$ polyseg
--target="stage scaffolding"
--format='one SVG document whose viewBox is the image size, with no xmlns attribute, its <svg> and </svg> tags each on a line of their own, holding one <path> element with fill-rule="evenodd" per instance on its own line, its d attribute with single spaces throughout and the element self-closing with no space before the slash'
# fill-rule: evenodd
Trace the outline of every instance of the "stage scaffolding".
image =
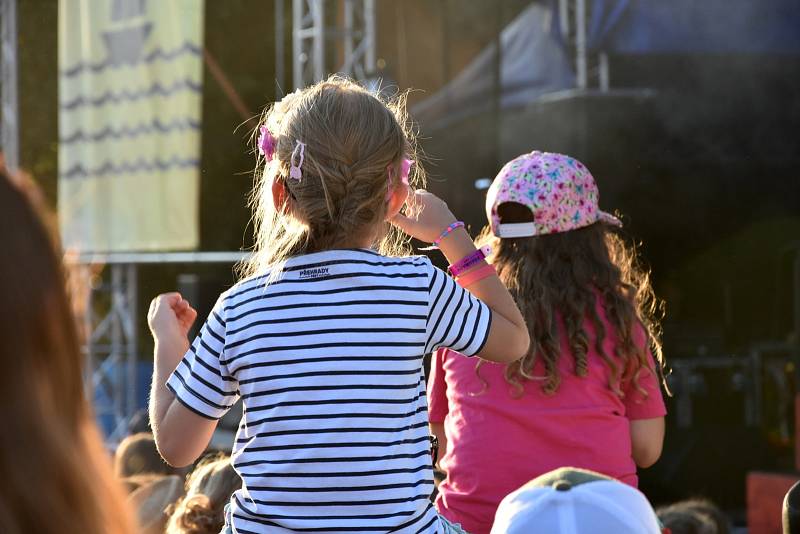
<svg viewBox="0 0 800 534">
<path fill-rule="evenodd" d="M 338 72 L 362 80 L 375 74 L 376 56 L 375 0 L 344 0 L 333 2 L 329 0 L 293 0 L 292 8 L 293 84 L 296 89 L 321 80 L 330 72 Z M 276 31 L 276 49 L 282 48 L 282 34 Z M 331 25 L 330 20 L 341 18 L 341 25 Z M 335 58 L 340 49 L 342 58 L 337 66 Z M 333 50 L 328 49 L 333 44 Z"/>
<path fill-rule="evenodd" d="M 589 17 L 587 0 L 558 0 L 558 16 L 561 34 L 564 38 L 567 50 L 572 53 L 576 78 L 576 89 L 580 91 L 591 88 L 594 82 L 600 91 L 608 91 L 610 87 L 610 77 L 608 56 L 606 52 L 602 51 L 592 57 L 588 52 L 587 37 L 587 29 Z"/>
<path fill-rule="evenodd" d="M 138 267 L 142 265 L 163 264 L 183 264 L 190 265 L 216 263 L 234 264 L 245 258 L 247 254 L 240 252 L 172 252 L 168 253 L 136 253 L 90 254 L 79 256 L 69 260 L 77 270 L 81 279 L 81 286 L 87 289 L 87 301 L 84 312 L 83 327 L 87 339 L 84 349 L 86 376 L 85 380 L 87 397 L 95 400 L 95 414 L 99 419 L 112 419 L 112 430 L 106 441 L 114 445 L 127 435 L 129 422 L 137 409 L 137 364 L 140 354 L 138 343 L 139 320 L 146 317 L 146 310 L 138 310 Z"/>
</svg>

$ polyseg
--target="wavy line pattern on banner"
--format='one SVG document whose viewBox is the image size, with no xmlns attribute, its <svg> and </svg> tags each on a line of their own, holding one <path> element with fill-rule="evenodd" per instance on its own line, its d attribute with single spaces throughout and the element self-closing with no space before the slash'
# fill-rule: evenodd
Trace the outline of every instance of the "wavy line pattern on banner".
<svg viewBox="0 0 800 534">
<path fill-rule="evenodd" d="M 143 63 L 151 63 L 157 60 L 169 62 L 174 60 L 184 55 L 189 54 L 200 56 L 202 55 L 202 48 L 192 43 L 187 41 L 179 47 L 169 51 L 164 51 L 160 47 L 155 49 L 141 58 L 134 62 L 119 63 L 115 63 L 109 58 L 94 64 L 86 62 L 80 62 L 73 66 L 62 70 L 60 74 L 62 77 L 71 78 L 76 76 L 87 70 L 94 74 L 98 74 L 109 68 L 131 67 Z"/>
<path fill-rule="evenodd" d="M 176 168 L 199 167 L 200 163 L 199 159 L 195 158 L 181 158 L 178 156 L 174 156 L 167 160 L 161 160 L 157 159 L 149 161 L 141 158 L 131 162 L 123 162 L 118 164 L 108 161 L 100 166 L 93 169 L 86 169 L 82 164 L 77 164 L 66 171 L 60 174 L 60 178 L 68 179 L 92 177 L 101 177 L 109 175 L 134 174 L 140 172 L 144 172 L 165 171 Z"/>
<path fill-rule="evenodd" d="M 85 106 L 98 107 L 105 105 L 109 103 L 118 104 L 126 102 L 133 102 L 157 96 L 166 97 L 185 91 L 190 91 L 200 94 L 202 90 L 201 84 L 193 81 L 189 78 L 177 81 L 170 85 L 165 87 L 158 82 L 147 88 L 133 91 L 124 90 L 117 92 L 108 91 L 99 96 L 94 98 L 81 95 L 69 101 L 60 104 L 60 109 L 67 111 L 75 110 Z"/>
<path fill-rule="evenodd" d="M 111 139 L 136 138 L 142 135 L 147 135 L 155 133 L 164 134 L 174 131 L 181 131 L 189 129 L 195 130 L 199 130 L 201 126 L 199 122 L 189 118 L 178 118 L 166 123 L 162 123 L 159 119 L 155 119 L 149 123 L 141 123 L 134 126 L 125 125 L 117 129 L 108 126 L 94 133 L 87 133 L 80 129 L 59 139 L 61 143 L 66 144 L 81 142 L 99 142 Z"/>
</svg>

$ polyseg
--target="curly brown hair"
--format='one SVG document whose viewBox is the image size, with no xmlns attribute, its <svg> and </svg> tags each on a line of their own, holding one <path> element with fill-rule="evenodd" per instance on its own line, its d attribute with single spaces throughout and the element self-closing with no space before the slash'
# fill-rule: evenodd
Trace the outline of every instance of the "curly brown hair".
<svg viewBox="0 0 800 534">
<path fill-rule="evenodd" d="M 659 320 L 663 314 L 663 303 L 654 295 L 648 270 L 641 266 L 635 246 L 626 242 L 614 227 L 602 222 L 597 222 L 589 226 L 571 231 L 533 237 L 499 239 L 486 227 L 478 238 L 479 246 L 489 244 L 493 251 L 492 261 L 499 276 L 511 293 L 528 325 L 531 342 L 527 356 L 506 366 L 505 379 L 521 394 L 523 380 L 542 380 L 541 389 L 548 394 L 554 394 L 558 389 L 561 379 L 557 365 L 561 352 L 557 314 L 561 316 L 575 364 L 574 373 L 582 378 L 588 374 L 587 355 L 591 341 L 610 370 L 609 386 L 617 395 L 623 395 L 619 386 L 621 379 L 631 379 L 634 386 L 646 397 L 647 392 L 638 385 L 641 372 L 655 372 L 664 386 L 663 360 Z M 505 203 L 498 207 L 503 222 L 523 222 L 531 220 L 531 211 L 519 204 Z M 596 301 L 599 297 L 619 342 L 615 345 L 613 354 L 607 354 L 603 347 L 607 332 L 596 310 Z M 633 335 L 639 324 L 643 327 L 647 342 L 642 346 L 637 346 Z M 539 357 L 543 361 L 546 377 L 534 377 L 533 369 Z M 585 328 L 586 320 L 591 321 L 596 333 L 595 340 L 590 340 Z M 648 345 L 655 359 L 657 368 L 651 369 L 648 363 Z"/>
<path fill-rule="evenodd" d="M 242 483 L 241 479 L 232 466 L 230 457 L 223 455 L 213 455 L 201 461 L 187 479 L 185 496 L 169 509 L 170 517 L 166 530 L 167 534 L 217 534 L 225 524 L 224 508 L 235 491 L 241 488 Z"/>
</svg>

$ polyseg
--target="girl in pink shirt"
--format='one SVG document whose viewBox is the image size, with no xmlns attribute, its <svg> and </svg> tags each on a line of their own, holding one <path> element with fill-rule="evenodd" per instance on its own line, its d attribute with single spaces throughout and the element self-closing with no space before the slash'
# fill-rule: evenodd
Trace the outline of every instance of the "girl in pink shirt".
<svg viewBox="0 0 800 534">
<path fill-rule="evenodd" d="M 428 385 L 430 427 L 440 442 L 440 467 L 447 473 L 435 502 L 440 513 L 473 534 L 488 533 L 501 498 L 533 478 L 565 465 L 599 471 L 636 487 L 636 467 L 650 467 L 660 456 L 664 433 L 665 408 L 660 389 L 662 362 L 658 329 L 653 316 L 659 310 L 646 272 L 638 266 L 635 253 L 615 232 L 620 220 L 598 209 L 598 190 L 588 169 L 572 157 L 532 151 L 505 164 L 488 191 L 486 206 L 490 224 L 479 239 L 479 244 L 492 246 L 492 261 L 526 319 L 532 343 L 526 357 L 511 364 L 497 364 L 466 358 L 448 349 L 436 352 Z"/>
</svg>

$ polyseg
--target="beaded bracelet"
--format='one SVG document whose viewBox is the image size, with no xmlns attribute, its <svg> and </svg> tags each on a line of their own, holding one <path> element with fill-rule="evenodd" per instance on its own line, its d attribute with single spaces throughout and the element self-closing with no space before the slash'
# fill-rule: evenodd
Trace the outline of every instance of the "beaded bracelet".
<svg viewBox="0 0 800 534">
<path fill-rule="evenodd" d="M 455 263 L 448 266 L 447 270 L 452 276 L 457 277 L 480 262 L 483 262 L 485 258 L 491 254 L 491 246 L 486 245 L 474 251 Z"/>
<path fill-rule="evenodd" d="M 471 271 L 462 276 L 456 278 L 456 281 L 460 286 L 465 288 L 470 285 L 492 275 L 496 275 L 496 271 L 493 265 L 487 264 L 482 267 Z"/>
<path fill-rule="evenodd" d="M 457 229 L 465 226 L 464 222 L 460 221 L 456 221 L 448 226 L 433 242 L 431 246 L 420 249 L 421 250 L 433 250 L 438 249 L 441 241 L 451 233 Z"/>
</svg>

